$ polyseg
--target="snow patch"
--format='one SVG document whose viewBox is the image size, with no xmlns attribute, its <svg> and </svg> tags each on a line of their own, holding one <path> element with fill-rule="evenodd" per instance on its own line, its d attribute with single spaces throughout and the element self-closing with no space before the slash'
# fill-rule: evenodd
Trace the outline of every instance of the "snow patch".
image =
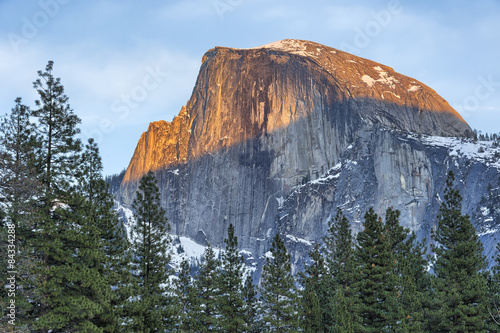
<svg viewBox="0 0 500 333">
<path fill-rule="evenodd" d="M 467 139 L 452 137 L 422 136 L 422 142 L 427 145 L 447 148 L 450 156 L 465 158 L 480 162 L 490 167 L 494 167 L 500 170 L 500 160 L 498 157 L 500 154 L 500 147 L 495 147 L 492 141 L 474 141 Z"/>
<path fill-rule="evenodd" d="M 480 211 L 483 216 L 488 216 L 489 213 L 489 209 L 488 208 L 483 206 L 484 207 L 480 207 Z"/>
<path fill-rule="evenodd" d="M 297 243 L 301 243 L 308 246 L 312 246 L 312 243 L 309 241 L 305 239 L 299 238 L 292 235 L 286 235 L 286 238 L 293 242 Z"/>
<path fill-rule="evenodd" d="M 295 40 L 289 39 L 285 39 L 283 40 L 277 41 L 260 46 L 246 49 L 271 49 L 283 51 L 303 56 L 308 57 L 315 57 L 323 50 L 316 47 L 317 55 L 306 51 L 306 43 L 302 41 Z"/>
<path fill-rule="evenodd" d="M 478 233 L 478 235 L 479 237 L 490 234 L 494 233 L 498 231 L 498 229 L 492 228 L 488 229 L 487 228 L 484 232 Z"/>
<path fill-rule="evenodd" d="M 408 89 L 406 90 L 409 92 L 415 92 L 421 90 L 422 88 L 421 86 L 413 85 Z"/>
<path fill-rule="evenodd" d="M 362 77 L 362 81 L 366 83 L 369 87 L 372 87 L 376 81 L 377 80 L 375 80 L 369 76 L 367 75 L 363 75 Z"/>
<path fill-rule="evenodd" d="M 375 80 L 366 74 L 361 77 L 362 81 L 366 83 L 369 87 L 371 87 L 377 82 L 381 83 L 388 86 L 393 89 L 395 88 L 395 84 L 400 82 L 397 79 L 392 76 L 389 75 L 378 66 L 377 67 L 373 67 L 378 70 L 379 74 L 379 78 Z"/>
</svg>

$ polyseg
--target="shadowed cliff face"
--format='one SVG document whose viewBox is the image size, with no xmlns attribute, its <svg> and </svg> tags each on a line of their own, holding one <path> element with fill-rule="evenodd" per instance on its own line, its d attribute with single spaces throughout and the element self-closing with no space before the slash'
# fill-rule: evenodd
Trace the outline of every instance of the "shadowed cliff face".
<svg viewBox="0 0 500 333">
<path fill-rule="evenodd" d="M 139 178 L 149 170 L 154 170 L 158 178 L 164 206 L 175 233 L 188 236 L 201 242 L 208 241 L 214 245 L 221 244 L 229 223 L 234 224 L 242 247 L 259 254 L 266 248 L 268 239 L 278 230 L 310 240 L 320 240 L 326 229 L 327 219 L 337 205 L 352 209 L 347 214 L 356 220 L 361 216 L 353 202 L 382 209 L 392 204 L 403 211 L 408 226 L 418 230 L 430 199 L 436 194 L 437 185 L 431 156 L 421 147 L 406 147 L 404 140 L 398 139 L 402 132 L 442 136 L 472 137 L 472 131 L 456 111 L 434 91 L 420 82 L 395 72 L 389 67 L 318 44 L 304 41 L 285 40 L 254 49 L 235 49 L 218 47 L 206 52 L 191 98 L 172 122 L 154 121 L 140 139 L 121 186 L 121 199 L 126 205 L 132 202 Z M 331 173 L 338 164 L 346 166 L 346 160 L 355 162 L 357 172 L 346 178 L 336 178 Z M 330 174 L 324 193 L 315 195 L 319 185 L 313 182 Z"/>
</svg>

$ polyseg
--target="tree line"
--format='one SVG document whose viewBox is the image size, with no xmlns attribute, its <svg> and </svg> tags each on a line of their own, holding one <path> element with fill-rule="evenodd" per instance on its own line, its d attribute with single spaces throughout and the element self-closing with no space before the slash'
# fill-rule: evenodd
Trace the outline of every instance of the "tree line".
<svg viewBox="0 0 500 333">
<path fill-rule="evenodd" d="M 255 285 L 240 253 L 233 224 L 229 226 L 220 257 L 211 246 L 207 246 L 196 272 L 186 259 L 175 272 L 170 258 L 171 240 L 168 221 L 160 204 L 160 194 L 153 172 L 142 176 L 134 203 L 134 221 L 130 238 L 113 208 L 114 202 L 109 186 L 102 175 L 102 164 L 97 145 L 91 138 L 84 144 L 78 138 L 80 120 L 71 109 L 59 78 L 53 76 L 53 63 L 49 62 L 33 84 L 39 97 L 33 110 L 17 98 L 13 108 L 0 125 L 0 209 L 1 273 L 0 305 L 3 311 L 0 331 L 32 332 L 497 332 L 500 321 L 500 255 L 492 270 L 488 270 L 481 243 L 469 218 L 461 213 L 461 196 L 454 186 L 454 174 L 449 173 L 439 214 L 436 218 L 431 241 L 433 257 L 427 256 L 426 242 L 417 242 L 416 235 L 400 225 L 400 212 L 389 207 L 382 218 L 369 208 L 364 217 L 363 230 L 353 236 L 348 218 L 339 209 L 330 222 L 324 241 L 315 245 L 303 270 L 293 275 L 290 256 L 280 235 L 276 234 L 267 253 L 259 284 Z"/>
</svg>

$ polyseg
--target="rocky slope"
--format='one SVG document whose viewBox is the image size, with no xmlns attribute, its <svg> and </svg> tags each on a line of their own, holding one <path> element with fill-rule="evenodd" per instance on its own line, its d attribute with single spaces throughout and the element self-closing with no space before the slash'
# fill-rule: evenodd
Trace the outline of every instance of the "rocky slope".
<svg viewBox="0 0 500 333">
<path fill-rule="evenodd" d="M 462 179 L 464 195 L 469 200 L 467 210 L 470 214 L 485 192 L 487 182 L 498 187 L 498 168 L 480 160 L 450 153 L 451 146 L 431 144 L 434 137 L 460 137 L 460 144 L 473 137 L 471 129 L 456 111 L 434 91 L 422 83 L 398 73 L 389 67 L 317 43 L 295 40 L 285 40 L 251 49 L 213 48 L 203 56 L 201 69 L 190 99 L 173 122 L 155 121 L 141 137 L 120 188 L 120 201 L 130 206 L 141 175 L 152 169 L 158 177 L 164 205 L 175 233 L 202 243 L 221 245 L 228 225 L 234 223 L 241 247 L 259 257 L 267 251 L 269 239 L 278 231 L 285 234 L 298 262 L 311 242 L 320 240 L 325 233 L 328 219 L 338 205 L 351 217 L 356 230 L 365 209 L 372 205 L 381 213 L 390 205 L 402 210 L 402 222 L 423 236 L 428 235 L 438 206 L 446 172 L 450 168 L 455 169 Z"/>
</svg>

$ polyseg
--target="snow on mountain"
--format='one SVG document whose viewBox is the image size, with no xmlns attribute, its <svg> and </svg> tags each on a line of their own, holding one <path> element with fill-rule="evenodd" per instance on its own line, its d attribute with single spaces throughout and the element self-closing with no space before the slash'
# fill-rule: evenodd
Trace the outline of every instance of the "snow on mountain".
<svg viewBox="0 0 500 333">
<path fill-rule="evenodd" d="M 179 236 L 172 234 L 168 234 L 168 235 L 172 241 L 170 249 L 171 261 L 171 265 L 177 272 L 183 260 L 187 260 L 192 265 L 199 265 L 207 246 L 199 244 L 187 237 Z M 115 201 L 115 208 L 126 230 L 128 239 L 132 242 L 135 236 L 133 233 L 132 228 L 135 223 L 134 215 L 132 210 Z M 251 252 L 249 251 L 241 250 L 240 253 L 245 260 L 246 268 L 246 274 L 255 271 L 257 264 Z M 216 247 L 212 247 L 216 257 L 220 258 L 224 250 Z"/>
<path fill-rule="evenodd" d="M 421 138 L 423 143 L 429 146 L 440 147 L 446 147 L 449 151 L 449 156 L 462 157 L 479 162 L 494 168 L 500 169 L 500 147 L 496 146 L 493 141 L 479 141 L 470 139 L 451 137 L 427 136 L 422 136 Z"/>
</svg>

